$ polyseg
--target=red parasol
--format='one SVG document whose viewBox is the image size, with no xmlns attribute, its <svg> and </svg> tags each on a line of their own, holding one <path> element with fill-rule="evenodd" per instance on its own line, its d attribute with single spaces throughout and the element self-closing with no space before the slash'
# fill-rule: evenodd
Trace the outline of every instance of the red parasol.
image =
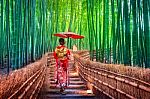
<svg viewBox="0 0 150 99">
<path fill-rule="evenodd" d="M 67 36 L 61 33 L 57 33 L 53 35 L 59 37 L 63 38 L 67 38 Z"/>
<path fill-rule="evenodd" d="M 60 33 L 57 33 L 53 35 L 56 36 L 64 38 L 67 38 L 80 39 L 84 38 L 84 36 L 76 34 L 72 32 L 64 32 Z"/>
</svg>

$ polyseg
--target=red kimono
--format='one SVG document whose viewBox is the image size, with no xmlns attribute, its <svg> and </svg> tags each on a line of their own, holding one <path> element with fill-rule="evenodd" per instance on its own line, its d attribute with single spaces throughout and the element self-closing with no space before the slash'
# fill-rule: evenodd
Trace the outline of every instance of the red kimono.
<svg viewBox="0 0 150 99">
<path fill-rule="evenodd" d="M 63 86 L 67 86 L 68 84 L 68 69 L 67 71 L 68 65 L 68 61 L 70 53 L 70 52 L 64 45 L 61 45 L 57 46 L 54 52 L 54 57 L 56 60 L 55 75 L 55 81 L 59 83 L 58 84 L 62 87 Z"/>
</svg>

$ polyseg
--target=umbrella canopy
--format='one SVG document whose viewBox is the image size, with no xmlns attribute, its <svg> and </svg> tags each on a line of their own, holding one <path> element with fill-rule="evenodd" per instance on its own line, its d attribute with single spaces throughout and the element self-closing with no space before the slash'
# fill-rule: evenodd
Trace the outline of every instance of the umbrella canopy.
<svg viewBox="0 0 150 99">
<path fill-rule="evenodd" d="M 64 38 L 67 38 L 80 39 L 84 38 L 84 36 L 76 34 L 72 32 L 64 32 L 60 33 L 57 33 L 53 35 L 56 36 Z"/>
<path fill-rule="evenodd" d="M 69 38 L 67 36 L 61 33 L 57 33 L 53 35 L 59 37 L 64 38 Z"/>
</svg>

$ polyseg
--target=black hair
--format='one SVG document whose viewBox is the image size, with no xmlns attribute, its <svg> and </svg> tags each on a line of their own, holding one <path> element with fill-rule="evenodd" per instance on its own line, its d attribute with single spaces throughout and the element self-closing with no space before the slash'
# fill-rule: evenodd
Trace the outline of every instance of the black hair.
<svg viewBox="0 0 150 99">
<path fill-rule="evenodd" d="M 62 42 L 64 45 L 65 42 L 63 38 L 61 38 L 60 37 L 59 42 L 62 46 Z"/>
</svg>

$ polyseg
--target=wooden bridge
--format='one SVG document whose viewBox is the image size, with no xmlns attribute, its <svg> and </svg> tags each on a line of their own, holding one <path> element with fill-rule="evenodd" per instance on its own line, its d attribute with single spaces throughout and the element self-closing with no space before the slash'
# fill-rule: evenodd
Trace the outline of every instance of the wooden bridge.
<svg viewBox="0 0 150 99">
<path fill-rule="evenodd" d="M 69 61 L 69 76 L 70 82 L 69 86 L 66 90 L 67 95 L 60 95 L 59 90 L 55 84 L 53 79 L 54 73 L 55 60 L 54 59 L 52 53 L 48 53 L 43 56 L 42 59 L 38 60 L 34 63 L 30 64 L 23 68 L 12 72 L 8 75 L 0 78 L 0 99 L 17 99 L 15 98 L 24 99 L 36 99 L 34 98 L 43 99 L 70 99 L 77 99 L 75 98 L 82 99 L 112 99 L 110 98 L 117 99 L 150 99 L 150 69 L 141 69 L 143 68 L 125 66 L 110 64 L 106 64 L 90 61 L 89 55 L 89 51 L 76 51 L 78 52 L 73 52 L 74 58 L 74 60 Z"/>
</svg>

